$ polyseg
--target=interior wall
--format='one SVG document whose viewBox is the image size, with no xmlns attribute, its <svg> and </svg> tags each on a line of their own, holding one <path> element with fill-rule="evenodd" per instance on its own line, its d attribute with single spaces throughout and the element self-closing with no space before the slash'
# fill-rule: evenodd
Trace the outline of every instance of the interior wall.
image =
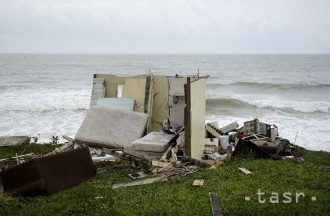
<svg viewBox="0 0 330 216">
<path fill-rule="evenodd" d="M 116 98 L 117 96 L 117 86 L 120 85 L 124 85 L 126 77 L 122 77 L 109 74 L 96 74 L 94 75 L 98 78 L 103 78 L 105 81 L 104 86 L 105 90 L 105 94 L 104 97 L 109 98 Z"/>
<path fill-rule="evenodd" d="M 162 130 L 162 126 L 163 120 L 168 118 L 167 102 L 168 94 L 168 78 L 165 76 L 153 76 L 153 93 L 152 91 L 153 99 L 152 97 L 153 102 L 152 109 L 151 126 L 150 131 L 158 131 Z"/>
<path fill-rule="evenodd" d="M 184 118 L 185 98 L 184 86 L 187 82 L 187 77 L 168 77 L 169 83 L 168 105 L 169 115 L 171 120 L 175 128 L 175 126 L 184 125 Z"/>
<path fill-rule="evenodd" d="M 145 103 L 147 78 L 145 77 L 138 78 L 134 77 L 130 78 L 126 78 L 125 80 L 125 84 L 123 88 L 123 92 L 122 97 L 126 98 L 134 98 L 135 102 L 134 111 L 142 113 L 145 113 Z"/>
</svg>

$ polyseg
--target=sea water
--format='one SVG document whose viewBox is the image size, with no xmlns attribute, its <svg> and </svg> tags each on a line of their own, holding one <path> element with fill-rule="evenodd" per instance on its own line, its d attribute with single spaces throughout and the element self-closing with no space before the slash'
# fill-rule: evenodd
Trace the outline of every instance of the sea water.
<svg viewBox="0 0 330 216">
<path fill-rule="evenodd" d="M 65 134 L 74 137 L 89 107 L 93 73 L 100 73 L 131 75 L 151 72 L 152 73 L 172 76 L 194 74 L 209 75 L 207 90 L 207 112 L 206 121 L 218 121 L 221 127 L 236 120 L 241 126 L 245 121 L 257 118 L 261 121 L 278 126 L 280 135 L 308 149 L 330 151 L 330 55 L 60 55 L 0 54 L 0 136 L 7 135 L 24 135 L 35 136 L 40 134 L 40 142 L 49 142 L 52 135 L 60 136 Z"/>
</svg>

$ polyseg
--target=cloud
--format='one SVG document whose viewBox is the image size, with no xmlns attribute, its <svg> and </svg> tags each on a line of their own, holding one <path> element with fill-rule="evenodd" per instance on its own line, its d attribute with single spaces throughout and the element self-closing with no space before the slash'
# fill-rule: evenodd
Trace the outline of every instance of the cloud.
<svg viewBox="0 0 330 216">
<path fill-rule="evenodd" d="M 9 1 L 1 0 L 0 17 L 0 52 L 86 53 L 310 53 L 329 53 L 330 49 L 330 28 L 328 23 L 330 4 L 324 0 L 316 0 L 312 2 L 307 0 L 270 0 L 266 1 L 258 0 L 160 0 L 114 0 L 108 1 L 66 0 L 13 0 Z"/>
</svg>

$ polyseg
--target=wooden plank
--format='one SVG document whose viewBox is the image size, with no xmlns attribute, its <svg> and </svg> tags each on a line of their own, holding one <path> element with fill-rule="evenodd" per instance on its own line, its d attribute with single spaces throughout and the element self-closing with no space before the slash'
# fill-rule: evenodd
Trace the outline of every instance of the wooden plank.
<svg viewBox="0 0 330 216">
<path fill-rule="evenodd" d="M 161 162 L 163 161 L 152 160 L 152 166 L 161 167 L 165 167 L 169 165 L 171 163 Z"/>
<path fill-rule="evenodd" d="M 135 180 L 127 182 L 121 183 L 113 184 L 112 189 L 115 189 L 123 187 L 137 186 L 138 185 L 150 184 L 161 181 L 161 180 L 165 180 L 165 178 L 163 177 L 156 177 L 152 178 L 138 180 Z"/>
<path fill-rule="evenodd" d="M 214 193 L 210 192 L 209 195 L 211 205 L 212 209 L 212 215 L 215 216 L 222 216 L 221 210 L 218 197 L 216 193 Z"/>
<path fill-rule="evenodd" d="M 252 172 L 245 168 L 237 168 L 240 170 L 244 173 L 248 175 L 248 174 L 252 174 Z"/>
<path fill-rule="evenodd" d="M 194 179 L 193 186 L 203 186 L 204 182 L 204 179 L 196 179 L 195 181 Z"/>
<path fill-rule="evenodd" d="M 130 149 L 124 149 L 123 152 L 130 155 L 143 160 L 150 162 L 152 161 L 152 159 L 146 155 L 142 154 Z"/>
<path fill-rule="evenodd" d="M 184 118 L 185 136 L 185 147 L 184 145 L 186 155 L 189 157 L 191 156 L 191 101 L 190 94 L 191 96 L 191 91 L 190 87 L 191 79 L 189 76 L 187 79 L 187 83 L 188 84 L 184 85 L 185 95 L 185 101 L 186 105 L 184 109 Z"/>
</svg>

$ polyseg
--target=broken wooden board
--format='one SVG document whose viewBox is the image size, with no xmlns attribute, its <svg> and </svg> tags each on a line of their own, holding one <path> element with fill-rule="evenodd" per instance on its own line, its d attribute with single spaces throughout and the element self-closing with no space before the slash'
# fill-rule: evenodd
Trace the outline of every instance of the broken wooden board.
<svg viewBox="0 0 330 216">
<path fill-rule="evenodd" d="M 121 183 L 113 184 L 112 189 L 115 189 L 123 187 L 137 186 L 138 185 L 150 184 L 164 180 L 166 179 L 162 176 L 163 177 L 157 177 L 145 179 L 135 180 L 127 182 Z"/>
<path fill-rule="evenodd" d="M 68 144 L 73 144 L 74 140 L 74 139 L 66 135 L 63 135 L 63 139 L 67 140 L 68 142 Z"/>
<path fill-rule="evenodd" d="M 195 181 L 194 179 L 193 186 L 203 186 L 204 182 L 204 179 L 196 179 Z"/>
<path fill-rule="evenodd" d="M 161 167 L 165 167 L 169 165 L 171 163 L 161 162 L 163 161 L 152 160 L 152 166 Z"/>
<path fill-rule="evenodd" d="M 243 172 L 243 173 L 249 175 L 247 174 L 252 174 L 252 172 L 245 168 L 237 168 Z"/>
<path fill-rule="evenodd" d="M 220 206 L 218 197 L 216 193 L 214 193 L 210 192 L 209 195 L 211 205 L 212 209 L 212 215 L 215 216 L 222 216 L 222 214 Z"/>
</svg>

